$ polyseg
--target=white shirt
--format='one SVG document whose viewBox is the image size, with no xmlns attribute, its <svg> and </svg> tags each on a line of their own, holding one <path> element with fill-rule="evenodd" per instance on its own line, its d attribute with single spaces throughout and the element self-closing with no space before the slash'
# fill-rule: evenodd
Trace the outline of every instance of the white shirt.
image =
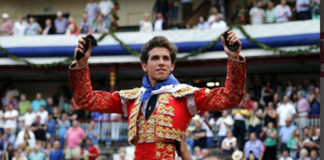
<svg viewBox="0 0 324 160">
<path fill-rule="evenodd" d="M 215 17 L 217 17 L 213 14 L 209 16 L 208 19 L 208 23 L 211 24 L 215 21 Z M 223 20 L 223 14 L 220 13 L 218 14 L 221 20 Z"/>
<path fill-rule="evenodd" d="M 38 111 L 36 114 L 36 116 L 40 116 L 40 122 L 41 124 L 45 124 L 47 121 L 48 117 L 48 113 L 45 109 L 44 111 L 40 112 L 42 111 Z"/>
<path fill-rule="evenodd" d="M 250 15 L 252 20 L 251 19 L 251 23 L 254 25 L 255 24 L 263 24 L 263 20 L 265 17 L 265 11 L 263 9 L 255 7 L 254 7 L 250 10 L 249 15 Z"/>
<path fill-rule="evenodd" d="M 13 32 L 14 35 L 17 36 L 24 36 L 26 28 L 27 28 L 28 24 L 24 21 L 21 22 L 17 21 L 16 21 L 14 25 Z"/>
<path fill-rule="evenodd" d="M 285 157 L 280 157 L 279 160 L 294 160 L 290 157 L 284 158 Z"/>
<path fill-rule="evenodd" d="M 163 29 L 163 19 L 158 19 L 160 20 L 156 20 L 154 24 L 154 31 L 162 31 Z"/>
<path fill-rule="evenodd" d="M 114 6 L 114 4 L 110 1 L 112 0 L 109 0 L 105 1 L 101 1 L 99 4 L 99 8 L 101 12 L 104 16 L 108 16 L 113 8 Z"/>
<path fill-rule="evenodd" d="M 227 116 L 226 118 L 222 117 L 220 117 L 216 122 L 217 127 L 219 125 L 218 137 L 219 136 L 226 136 L 226 134 L 230 129 L 231 128 L 226 125 L 230 125 L 232 126 L 234 122 L 231 116 Z"/>
<path fill-rule="evenodd" d="M 33 122 L 34 122 L 36 118 L 36 114 L 33 112 L 29 113 L 28 111 L 26 114 L 25 112 L 24 118 L 23 118 L 25 122 L 25 125 L 31 126 Z"/>
<path fill-rule="evenodd" d="M 296 110 L 294 106 L 289 102 L 285 104 L 280 103 L 278 106 L 277 111 L 276 109 L 278 116 L 279 114 L 279 124 L 280 126 L 284 126 L 286 125 L 285 121 L 287 117 L 292 117 L 293 114 L 296 114 Z"/>
<path fill-rule="evenodd" d="M 2 110 L 0 110 L 0 128 L 3 128 L 4 127 L 4 123 L 3 118 L 4 114 Z"/>
<path fill-rule="evenodd" d="M 14 110 L 6 111 L 4 115 L 5 118 L 8 118 L 17 117 L 13 120 L 10 119 L 5 121 L 4 128 L 16 128 L 17 124 L 18 112 L 17 110 L 13 109 Z"/>
<path fill-rule="evenodd" d="M 222 20 L 218 21 L 220 22 L 213 22 L 211 25 L 211 29 L 213 29 L 226 30 L 227 26 L 227 24 Z"/>
<path fill-rule="evenodd" d="M 230 139 L 229 140 L 226 136 L 226 138 L 224 138 L 223 143 L 225 143 L 225 146 L 231 146 L 231 142 L 233 145 L 233 143 L 237 141 L 238 140 L 234 137 L 233 137 Z"/>
<path fill-rule="evenodd" d="M 20 131 L 17 136 L 16 143 L 15 141 L 16 146 L 20 146 L 19 145 L 24 143 L 24 139 L 25 131 L 24 129 Z M 34 133 L 30 130 L 28 130 L 28 132 L 30 139 L 33 139 L 31 140 L 35 141 L 35 137 Z"/>
<path fill-rule="evenodd" d="M 153 30 L 153 26 L 151 22 L 150 21 L 146 21 L 142 20 L 140 22 L 140 32 L 152 32 Z"/>
<path fill-rule="evenodd" d="M 276 21 L 278 23 L 286 22 L 290 19 L 288 18 L 291 17 L 291 10 L 289 6 L 287 5 L 283 6 L 279 4 L 280 5 L 277 5 L 275 9 Z"/>
</svg>

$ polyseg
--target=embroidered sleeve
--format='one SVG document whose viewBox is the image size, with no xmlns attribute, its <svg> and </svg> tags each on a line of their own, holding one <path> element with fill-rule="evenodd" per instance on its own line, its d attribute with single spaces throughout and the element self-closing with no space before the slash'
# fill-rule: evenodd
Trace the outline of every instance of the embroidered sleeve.
<svg viewBox="0 0 324 160">
<path fill-rule="evenodd" d="M 111 93 L 103 91 L 93 91 L 92 88 L 89 70 L 89 67 L 87 66 L 80 68 L 73 68 L 73 66 L 70 66 L 69 69 L 70 84 L 76 104 L 82 109 L 88 110 L 91 111 L 105 113 L 116 113 L 123 114 L 122 108 L 121 99 L 118 92 Z"/>
<path fill-rule="evenodd" d="M 246 75 L 246 63 L 245 59 L 239 61 L 228 58 L 227 69 L 227 75 L 225 85 L 223 88 L 217 88 L 210 90 L 208 88 L 204 88 L 200 89 L 197 91 L 195 91 L 195 103 L 198 111 L 218 111 L 223 110 L 237 106 L 240 102 L 242 98 L 244 91 Z"/>
</svg>

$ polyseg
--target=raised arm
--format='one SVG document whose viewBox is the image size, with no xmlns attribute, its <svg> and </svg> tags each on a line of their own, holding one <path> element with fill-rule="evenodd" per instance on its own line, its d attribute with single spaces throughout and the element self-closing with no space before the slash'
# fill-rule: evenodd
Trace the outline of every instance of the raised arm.
<svg viewBox="0 0 324 160">
<path fill-rule="evenodd" d="M 228 55 L 227 66 L 227 75 L 226 79 L 225 86 L 221 88 L 217 88 L 210 90 L 206 88 L 201 89 L 195 92 L 195 102 L 197 110 L 204 111 L 218 111 L 238 106 L 243 96 L 245 86 L 246 72 L 246 62 L 244 58 L 239 55 L 241 47 L 241 42 L 237 38 L 233 32 L 229 32 L 228 40 L 230 41 L 230 44 L 235 44 L 233 43 L 238 42 L 240 46 L 238 50 L 234 52 L 229 50 L 226 46 L 222 36 L 222 40 L 226 54 Z"/>
<path fill-rule="evenodd" d="M 88 64 L 88 60 L 92 51 L 92 47 L 89 42 L 89 49 L 85 52 L 84 46 L 85 42 L 84 37 L 79 40 L 78 45 L 75 50 L 75 54 L 78 52 L 84 55 L 83 58 L 79 59 L 75 64 L 73 64 L 69 67 L 69 71 L 70 83 L 75 101 L 78 106 L 83 109 L 96 112 L 107 113 L 118 113 L 122 114 L 122 108 L 121 99 L 118 92 L 111 93 L 103 91 L 93 91 L 92 87 L 91 82 Z"/>
</svg>

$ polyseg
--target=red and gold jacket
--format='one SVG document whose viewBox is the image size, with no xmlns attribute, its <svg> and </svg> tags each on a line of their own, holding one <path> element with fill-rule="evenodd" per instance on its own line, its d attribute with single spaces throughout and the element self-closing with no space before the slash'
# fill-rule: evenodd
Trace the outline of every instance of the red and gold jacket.
<svg viewBox="0 0 324 160">
<path fill-rule="evenodd" d="M 143 87 L 129 90 L 123 90 L 112 93 L 101 91 L 93 91 L 90 78 L 89 67 L 77 68 L 69 67 L 70 82 L 75 101 L 81 109 L 97 112 L 108 113 L 119 113 L 128 116 L 128 141 L 132 144 L 136 145 L 135 156 L 136 160 L 175 159 L 175 142 L 181 142 L 182 133 L 186 130 L 194 114 L 200 111 L 218 111 L 227 109 L 238 105 L 242 98 L 244 91 L 246 72 L 246 64 L 245 60 L 239 61 L 228 59 L 227 68 L 227 74 L 225 87 L 212 89 L 204 88 L 198 88 L 188 85 L 181 84 L 177 86 L 170 91 L 159 94 L 157 106 L 149 118 L 146 121 L 140 108 L 142 103 L 139 99 L 144 91 Z"/>
</svg>

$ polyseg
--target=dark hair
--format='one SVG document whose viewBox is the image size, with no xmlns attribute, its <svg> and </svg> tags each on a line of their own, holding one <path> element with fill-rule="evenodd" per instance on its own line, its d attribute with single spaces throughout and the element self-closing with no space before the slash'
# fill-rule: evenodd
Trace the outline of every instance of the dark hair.
<svg viewBox="0 0 324 160">
<path fill-rule="evenodd" d="M 177 47 L 171 42 L 168 40 L 163 36 L 156 36 L 150 40 L 146 43 L 144 45 L 142 48 L 141 53 L 140 59 L 142 63 L 147 63 L 147 62 L 149 55 L 148 53 L 154 48 L 157 47 L 162 47 L 167 49 L 170 53 L 171 60 L 172 64 L 174 64 L 176 60 Z"/>
</svg>

